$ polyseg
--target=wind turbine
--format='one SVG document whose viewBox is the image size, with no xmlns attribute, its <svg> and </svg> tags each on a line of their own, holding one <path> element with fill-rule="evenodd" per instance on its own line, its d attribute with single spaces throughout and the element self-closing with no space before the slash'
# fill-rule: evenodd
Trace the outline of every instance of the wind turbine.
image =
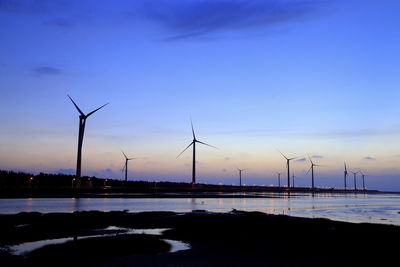
<svg viewBox="0 0 400 267">
<path fill-rule="evenodd" d="M 278 187 L 281 187 L 280 179 L 281 173 L 280 172 L 276 172 L 278 176 Z"/>
<path fill-rule="evenodd" d="M 196 182 L 196 168 L 195 170 L 196 164 L 196 143 L 198 143 L 211 147 L 218 149 L 217 147 L 207 144 L 196 139 L 192 121 L 191 122 L 191 126 L 192 130 L 193 140 L 176 158 L 177 158 L 186 151 L 189 147 L 193 145 L 193 152 L 192 171 L 192 184 L 195 184 Z"/>
<path fill-rule="evenodd" d="M 137 159 L 135 158 L 128 158 L 125 153 L 121 150 L 121 151 L 125 158 L 125 164 L 123 170 L 124 171 L 125 169 L 125 183 L 127 183 L 127 179 L 128 167 L 128 161 L 130 160 Z"/>
<path fill-rule="evenodd" d="M 246 170 L 247 169 L 241 169 L 237 168 L 237 169 L 239 172 L 239 182 L 240 188 L 242 185 L 242 172 Z"/>
<path fill-rule="evenodd" d="M 299 157 L 288 158 L 281 152 L 278 150 L 279 153 L 286 159 L 287 163 L 287 177 L 288 183 L 287 187 L 290 188 L 290 161 Z"/>
<path fill-rule="evenodd" d="M 311 169 L 312 185 L 312 190 L 316 189 L 315 188 L 314 183 L 314 167 L 317 166 L 317 167 L 322 165 L 313 164 L 315 163 L 311 160 L 311 159 L 309 155 L 308 156 L 308 157 L 311 163 L 311 167 L 310 168 L 307 172 L 306 175 L 308 174 Z"/>
<path fill-rule="evenodd" d="M 356 181 L 356 175 L 358 172 L 359 171 L 355 172 L 351 171 L 349 172 L 353 173 L 354 179 L 354 190 L 357 190 Z"/>
<path fill-rule="evenodd" d="M 78 141 L 77 162 L 76 172 L 77 186 L 79 187 L 81 183 L 81 167 L 82 151 L 82 147 L 85 128 L 86 120 L 87 118 L 105 106 L 109 104 L 109 102 L 85 115 L 82 111 L 69 95 L 67 95 L 72 102 L 75 107 L 80 114 L 79 117 L 79 128 Z"/>
<path fill-rule="evenodd" d="M 292 175 L 292 187 L 295 188 L 295 181 L 294 183 L 295 178 L 294 180 L 295 176 L 293 172 Z"/>
<path fill-rule="evenodd" d="M 348 173 L 346 164 L 344 161 L 344 189 L 347 190 L 347 177 Z"/>
<path fill-rule="evenodd" d="M 365 185 L 365 176 L 368 176 L 366 175 L 362 172 L 360 172 L 362 176 L 363 190 L 365 191 L 366 190 Z"/>
</svg>

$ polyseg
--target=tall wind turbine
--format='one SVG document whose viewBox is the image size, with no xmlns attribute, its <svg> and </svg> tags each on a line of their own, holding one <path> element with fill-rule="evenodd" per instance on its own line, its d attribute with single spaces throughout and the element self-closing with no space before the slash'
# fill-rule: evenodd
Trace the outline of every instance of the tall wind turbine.
<svg viewBox="0 0 400 267">
<path fill-rule="evenodd" d="M 281 173 L 280 172 L 276 172 L 278 176 L 278 187 L 281 187 L 280 179 Z"/>
<path fill-rule="evenodd" d="M 131 160 L 136 159 L 134 158 L 128 158 L 125 153 L 121 150 L 121 151 L 125 158 L 125 164 L 123 170 L 125 170 L 125 183 L 127 183 L 127 179 L 128 167 L 128 161 Z"/>
<path fill-rule="evenodd" d="M 279 153 L 286 159 L 287 163 L 287 180 L 288 182 L 287 187 L 290 188 L 290 161 L 299 157 L 288 158 L 281 152 L 278 150 Z"/>
<path fill-rule="evenodd" d="M 358 172 L 357 170 L 357 172 L 349 171 L 353 174 L 354 178 L 354 190 L 357 190 L 356 181 L 356 176 Z"/>
<path fill-rule="evenodd" d="M 185 152 L 189 147 L 193 145 L 193 152 L 192 171 L 192 184 L 195 184 L 196 182 L 196 143 L 198 143 L 211 147 L 218 149 L 217 147 L 207 144 L 196 139 L 192 121 L 191 122 L 191 126 L 192 130 L 193 140 L 176 158 L 177 158 Z"/>
<path fill-rule="evenodd" d="M 86 120 L 87 118 L 105 106 L 109 104 L 109 102 L 85 115 L 82 111 L 69 95 L 68 96 L 69 98 L 80 114 L 79 117 L 79 128 L 78 141 L 77 162 L 76 172 L 77 186 L 79 187 L 81 183 L 81 167 L 82 151 L 82 147 L 85 128 Z"/>
<path fill-rule="evenodd" d="M 239 172 L 239 182 L 240 188 L 242 185 L 242 172 L 246 170 L 247 169 L 241 169 L 237 168 L 237 169 Z"/>
<path fill-rule="evenodd" d="M 317 167 L 322 165 L 313 164 L 315 163 L 311 160 L 311 159 L 309 155 L 308 154 L 309 161 L 310 159 L 311 166 L 309 170 L 307 171 L 306 175 L 308 174 L 311 169 L 312 185 L 312 190 L 316 189 L 315 188 L 314 183 L 314 167 L 317 166 Z"/>
<path fill-rule="evenodd" d="M 347 190 L 347 179 L 348 173 L 346 164 L 344 161 L 344 189 Z"/>
</svg>

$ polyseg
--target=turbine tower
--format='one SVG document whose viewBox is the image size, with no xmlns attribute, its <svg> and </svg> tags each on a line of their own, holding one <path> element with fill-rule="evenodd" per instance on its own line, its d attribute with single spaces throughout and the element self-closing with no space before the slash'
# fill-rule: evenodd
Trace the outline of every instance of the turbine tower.
<svg viewBox="0 0 400 267">
<path fill-rule="evenodd" d="M 292 187 L 295 188 L 295 178 L 294 180 L 295 176 L 293 172 L 292 175 Z"/>
<path fill-rule="evenodd" d="M 195 184 L 196 182 L 196 143 L 198 143 L 211 147 L 218 149 L 217 147 L 207 144 L 196 139 L 192 121 L 191 122 L 191 126 L 192 130 L 193 140 L 176 158 L 177 158 L 185 152 L 189 147 L 193 145 L 193 152 L 192 171 L 192 182 L 190 183 Z"/>
<path fill-rule="evenodd" d="M 123 170 L 125 170 L 125 184 L 127 184 L 127 180 L 128 166 L 128 161 L 130 160 L 137 159 L 135 158 L 128 158 L 125 153 L 121 150 L 121 151 L 125 158 L 125 164 Z"/>
<path fill-rule="evenodd" d="M 365 191 L 366 190 L 365 185 L 365 176 L 368 176 L 366 175 L 362 172 L 360 172 L 362 176 L 363 190 Z"/>
<path fill-rule="evenodd" d="M 308 174 L 311 169 L 312 185 L 312 190 L 316 189 L 315 188 L 314 183 L 314 167 L 317 166 L 317 167 L 322 165 L 313 164 L 315 163 L 311 160 L 311 159 L 309 155 L 308 154 L 309 161 L 310 159 L 311 166 L 309 170 L 307 171 L 306 175 Z"/>
<path fill-rule="evenodd" d="M 354 190 L 357 190 L 356 181 L 356 175 L 358 172 L 359 171 L 355 172 L 351 171 L 349 172 L 353 173 L 354 179 Z"/>
<path fill-rule="evenodd" d="M 348 173 L 346 164 L 344 161 L 344 189 L 347 190 L 347 179 Z"/>
<path fill-rule="evenodd" d="M 288 180 L 287 188 L 290 188 L 290 161 L 299 157 L 288 158 L 281 152 L 278 150 L 281 155 L 286 159 L 287 163 L 287 182 Z"/>
<path fill-rule="evenodd" d="M 278 176 L 278 187 L 281 187 L 280 179 L 281 173 L 280 172 L 276 172 Z"/>
<path fill-rule="evenodd" d="M 242 172 L 246 170 L 247 169 L 241 169 L 237 168 L 237 169 L 239 172 L 239 182 L 240 188 L 242 185 Z"/>
<path fill-rule="evenodd" d="M 80 113 L 79 118 L 79 128 L 78 141 L 77 162 L 76 172 L 77 186 L 80 187 L 81 183 L 81 167 L 82 151 L 82 147 L 85 128 L 86 120 L 87 118 L 105 106 L 109 104 L 109 102 L 85 115 L 82 111 L 69 95 L 68 94 L 69 99 L 70 99 L 77 110 Z"/>
</svg>

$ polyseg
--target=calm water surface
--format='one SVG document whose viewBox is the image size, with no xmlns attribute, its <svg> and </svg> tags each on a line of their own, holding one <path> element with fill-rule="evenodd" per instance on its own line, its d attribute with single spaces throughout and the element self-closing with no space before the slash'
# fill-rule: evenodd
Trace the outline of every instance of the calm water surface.
<svg viewBox="0 0 400 267">
<path fill-rule="evenodd" d="M 20 212 L 66 212 L 96 210 L 106 211 L 127 210 L 131 212 L 146 211 L 167 211 L 186 212 L 198 209 L 219 212 L 227 212 L 233 209 L 249 211 L 259 211 L 274 214 L 282 214 L 305 217 L 318 217 L 351 222 L 369 222 L 400 225 L 400 194 L 314 194 L 290 194 L 264 194 L 262 198 L 252 198 L 253 194 L 247 194 L 243 193 L 241 198 L 125 198 L 35 198 L 13 199 L 0 199 L 0 214 L 12 214 Z"/>
</svg>

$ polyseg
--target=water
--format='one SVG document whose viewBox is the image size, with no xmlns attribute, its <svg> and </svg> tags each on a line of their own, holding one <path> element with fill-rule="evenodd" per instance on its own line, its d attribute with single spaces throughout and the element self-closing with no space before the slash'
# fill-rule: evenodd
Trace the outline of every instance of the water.
<svg viewBox="0 0 400 267">
<path fill-rule="evenodd" d="M 68 237 L 66 238 L 48 239 L 23 243 L 16 245 L 8 247 L 6 248 L 10 249 L 11 253 L 15 255 L 24 255 L 32 251 L 47 245 L 63 244 L 69 241 L 73 241 L 75 237 Z M 113 236 L 123 234 L 139 234 L 158 235 L 162 235 L 164 231 L 170 229 L 168 228 L 140 229 L 128 228 L 111 226 L 105 229 L 105 231 L 122 231 L 118 233 L 96 235 L 86 236 L 82 236 L 76 237 L 79 239 L 92 238 L 109 236 Z M 174 253 L 179 251 L 186 250 L 190 249 L 190 245 L 182 241 L 166 239 L 161 239 L 168 243 L 171 247 L 169 252 Z"/>
<path fill-rule="evenodd" d="M 317 217 L 350 222 L 364 222 L 390 224 L 400 225 L 400 194 L 317 194 L 313 196 L 309 194 L 276 194 L 257 194 L 263 198 L 253 198 L 254 194 L 242 193 L 240 197 L 224 198 L 222 193 L 220 198 L 209 198 L 205 197 L 193 198 L 120 198 L 116 197 L 108 198 L 40 198 L 10 199 L 0 199 L 0 214 L 12 214 L 20 212 L 66 212 L 96 210 L 105 211 L 126 210 L 130 212 L 149 211 L 165 211 L 186 212 L 194 210 L 203 210 L 219 212 L 228 212 L 234 209 L 248 211 L 259 211 L 272 214 L 282 214 L 295 216 L 315 218 Z"/>
</svg>

